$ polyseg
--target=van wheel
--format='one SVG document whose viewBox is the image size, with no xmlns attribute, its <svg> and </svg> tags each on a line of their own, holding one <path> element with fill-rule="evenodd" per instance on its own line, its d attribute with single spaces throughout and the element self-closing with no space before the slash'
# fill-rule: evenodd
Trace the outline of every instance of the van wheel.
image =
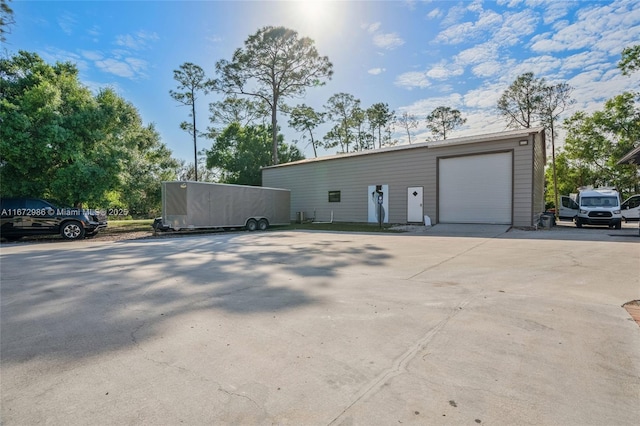
<svg viewBox="0 0 640 426">
<path fill-rule="evenodd" d="M 580 220 L 578 218 L 575 223 L 576 227 L 578 228 L 582 228 L 582 224 Z"/>
<path fill-rule="evenodd" d="M 265 219 L 260 219 L 258 223 L 258 229 L 261 231 L 265 231 L 268 227 L 268 221 Z"/>
<path fill-rule="evenodd" d="M 81 239 L 85 236 L 85 231 L 83 227 L 80 222 L 74 221 L 70 221 L 64 223 L 61 229 L 60 233 L 63 238 L 69 240 L 74 240 Z"/>
<path fill-rule="evenodd" d="M 258 228 L 258 224 L 256 220 L 254 219 L 249 219 L 246 223 L 246 229 L 249 231 L 254 231 Z"/>
<path fill-rule="evenodd" d="M 615 229 L 621 229 L 622 226 L 620 225 L 622 225 L 621 222 L 619 222 L 615 224 Z"/>
</svg>

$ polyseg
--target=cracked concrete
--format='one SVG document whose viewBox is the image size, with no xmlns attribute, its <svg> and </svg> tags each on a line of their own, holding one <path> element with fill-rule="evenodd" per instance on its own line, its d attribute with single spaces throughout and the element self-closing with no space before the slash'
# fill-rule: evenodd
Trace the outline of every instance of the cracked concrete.
<svg viewBox="0 0 640 426">
<path fill-rule="evenodd" d="M 640 329 L 621 305 L 640 298 L 640 241 L 609 230 L 522 231 L 483 227 L 461 231 L 434 227 L 422 234 L 371 234 L 292 232 L 218 234 L 157 240 L 6 245 L 1 249 L 1 420 L 2 425 L 167 424 L 361 425 L 384 424 L 530 424 L 569 425 L 634 424 L 640 414 Z"/>
</svg>

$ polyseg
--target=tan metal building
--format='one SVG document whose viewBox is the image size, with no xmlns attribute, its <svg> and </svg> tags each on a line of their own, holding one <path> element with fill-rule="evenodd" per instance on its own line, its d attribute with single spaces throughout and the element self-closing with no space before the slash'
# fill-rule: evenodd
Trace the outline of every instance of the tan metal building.
<svg viewBox="0 0 640 426">
<path fill-rule="evenodd" d="M 546 161 L 544 128 L 533 128 L 386 148 L 304 160 L 265 168 L 261 171 L 264 186 L 291 190 L 291 219 L 313 218 L 317 221 L 357 222 L 386 223 L 424 223 L 426 215 L 431 223 L 465 223 L 508 224 L 520 227 L 535 226 L 544 210 L 544 169 Z"/>
</svg>

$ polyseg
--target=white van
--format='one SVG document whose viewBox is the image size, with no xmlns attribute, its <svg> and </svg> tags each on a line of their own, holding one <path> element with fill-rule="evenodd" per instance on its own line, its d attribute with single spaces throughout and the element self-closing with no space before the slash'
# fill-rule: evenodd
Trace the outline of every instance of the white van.
<svg viewBox="0 0 640 426">
<path fill-rule="evenodd" d="M 640 195 L 633 195 L 623 202 L 621 206 L 622 215 L 625 221 L 634 220 L 640 220 Z"/>
<path fill-rule="evenodd" d="M 621 206 L 619 194 L 615 189 L 609 188 L 600 188 L 596 189 L 581 189 L 577 196 L 576 202 L 579 208 L 577 216 L 573 218 L 578 229 L 584 225 L 605 225 L 613 228 L 620 229 L 622 221 Z"/>
</svg>

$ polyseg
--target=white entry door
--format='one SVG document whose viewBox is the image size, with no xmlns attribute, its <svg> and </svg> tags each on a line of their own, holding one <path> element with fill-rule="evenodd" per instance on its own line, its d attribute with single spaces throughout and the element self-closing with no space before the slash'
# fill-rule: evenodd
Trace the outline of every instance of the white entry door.
<svg viewBox="0 0 640 426">
<path fill-rule="evenodd" d="M 408 187 L 407 194 L 407 222 L 423 222 L 423 187 Z"/>
</svg>

